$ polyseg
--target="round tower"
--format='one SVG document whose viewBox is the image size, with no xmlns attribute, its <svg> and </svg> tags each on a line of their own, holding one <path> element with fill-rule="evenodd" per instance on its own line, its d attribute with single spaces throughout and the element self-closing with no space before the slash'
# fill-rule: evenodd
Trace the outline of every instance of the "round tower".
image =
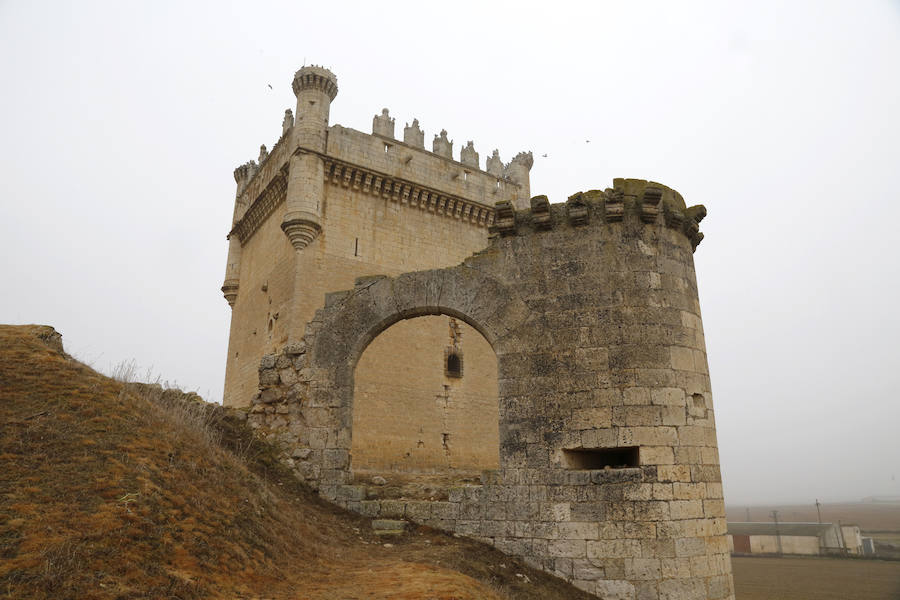
<svg viewBox="0 0 900 600">
<path fill-rule="evenodd" d="M 316 238 L 322 229 L 321 211 L 324 189 L 324 163 L 321 156 L 326 149 L 330 104 L 337 95 L 337 78 L 330 70 L 318 66 L 305 66 L 295 73 L 292 86 L 297 99 L 296 118 L 293 128 L 292 144 L 297 150 L 291 158 L 286 199 L 287 212 L 284 216 L 281 227 L 295 249 L 302 250 Z"/>
<path fill-rule="evenodd" d="M 302 347 L 285 348 L 282 361 L 297 372 L 284 383 L 272 357 L 259 376 L 264 390 L 254 402 L 263 405 L 284 398 L 286 411 L 255 410 L 251 418 L 285 443 L 287 453 L 301 449 L 306 457 L 296 469 L 326 498 L 353 510 L 364 510 L 359 498 L 370 498 L 351 470 L 356 363 L 369 343 L 390 325 L 415 315 L 446 314 L 464 321 L 484 335 L 497 357 L 499 469 L 482 473 L 482 484 L 448 489 L 447 501 L 408 503 L 399 513 L 430 526 L 478 537 L 602 598 L 657 600 L 734 600 L 714 411 L 693 257 L 703 237 L 698 226 L 707 213 L 702 205 L 688 207 L 679 192 L 658 183 L 633 179 L 615 179 L 612 188 L 575 193 L 564 203 L 550 205 L 546 196 L 532 197 L 529 209 L 515 210 L 509 201 L 498 203 L 488 248 L 455 267 L 358 280 L 355 289 L 332 294 L 305 332 Z M 397 504 L 372 499 L 366 514 L 398 514 Z M 313 448 L 311 439 L 328 440 L 329 448 Z"/>
<path fill-rule="evenodd" d="M 510 179 L 520 187 L 520 193 L 514 202 L 515 208 L 520 210 L 528 208 L 528 204 L 530 197 L 530 171 L 533 165 L 533 156 L 531 152 L 519 152 L 504 169 L 504 175 Z"/>
<path fill-rule="evenodd" d="M 233 234 L 228 236 L 229 245 L 225 279 L 221 290 L 229 306 L 233 307 L 238 296 L 241 253 L 241 243 L 239 238 Z M 255 162 L 251 161 L 238 167 L 234 171 L 234 177 L 236 184 L 236 192 L 233 216 L 232 227 L 238 222 L 246 205 L 239 200 L 248 183 L 256 173 L 257 167 Z"/>
</svg>

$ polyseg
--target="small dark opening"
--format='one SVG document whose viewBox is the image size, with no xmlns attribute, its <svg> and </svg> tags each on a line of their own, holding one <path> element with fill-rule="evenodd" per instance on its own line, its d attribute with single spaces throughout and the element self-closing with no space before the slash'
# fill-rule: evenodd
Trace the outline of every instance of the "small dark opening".
<svg viewBox="0 0 900 600">
<path fill-rule="evenodd" d="M 452 353 L 447 354 L 446 371 L 447 377 L 462 378 L 462 363 L 461 358 L 458 354 Z"/>
<path fill-rule="evenodd" d="M 629 447 L 604 448 L 590 449 L 563 449 L 564 466 L 569 469 L 592 470 L 598 470 L 610 468 L 630 468 L 639 466 L 639 447 Z"/>
</svg>

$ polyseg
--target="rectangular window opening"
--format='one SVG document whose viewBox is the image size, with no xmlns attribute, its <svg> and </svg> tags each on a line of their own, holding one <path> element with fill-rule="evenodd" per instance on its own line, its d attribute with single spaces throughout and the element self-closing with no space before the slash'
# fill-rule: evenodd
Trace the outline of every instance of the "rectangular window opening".
<svg viewBox="0 0 900 600">
<path fill-rule="evenodd" d="M 457 348 L 447 347 L 449 348 L 445 348 L 445 376 L 449 378 L 456 378 L 458 379 L 463 377 L 463 359 L 462 352 Z"/>
<path fill-rule="evenodd" d="M 384 152 L 387 153 L 389 152 L 390 145 L 386 143 L 384 145 Z"/>
<path fill-rule="evenodd" d="M 563 449 L 563 463 L 566 469 L 589 470 L 596 470 L 626 468 L 634 468 L 639 466 L 639 446 L 631 447 L 601 448 L 586 449 L 582 448 L 576 449 Z"/>
</svg>

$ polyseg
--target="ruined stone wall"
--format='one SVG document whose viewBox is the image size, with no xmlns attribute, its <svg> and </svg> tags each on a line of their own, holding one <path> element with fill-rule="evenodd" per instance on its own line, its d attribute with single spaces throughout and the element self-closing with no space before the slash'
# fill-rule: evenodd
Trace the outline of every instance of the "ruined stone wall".
<svg viewBox="0 0 900 600">
<path fill-rule="evenodd" d="M 223 403 L 227 406 L 246 406 L 258 389 L 257 367 L 260 356 L 274 352 L 287 341 L 290 309 L 294 287 L 294 250 L 279 227 L 285 207 L 282 203 L 241 249 L 241 289 L 233 305 L 226 369 L 225 393 Z"/>
<path fill-rule="evenodd" d="M 576 194 L 564 205 L 548 205 L 545 198 L 535 198 L 529 211 L 516 211 L 508 204 L 497 205 L 494 235 L 488 248 L 454 268 L 359 280 L 351 291 L 330 294 L 307 328 L 305 340 L 288 346 L 281 355 L 265 357 L 260 366 L 260 389 L 249 420 L 264 436 L 284 444 L 287 461 L 327 499 L 366 515 L 410 519 L 482 539 L 602 597 L 654 599 L 732 599 L 733 593 L 712 402 L 692 253 L 702 238 L 697 225 L 706 213 L 702 207 L 686 208 L 680 195 L 664 186 L 636 180 L 616 180 L 613 189 Z M 355 365 L 370 342 L 395 321 L 438 313 L 466 321 L 485 336 L 498 358 L 500 468 L 484 474 L 481 485 L 454 487 L 439 501 L 382 499 L 368 486 L 352 481 L 351 460 Z"/>
</svg>

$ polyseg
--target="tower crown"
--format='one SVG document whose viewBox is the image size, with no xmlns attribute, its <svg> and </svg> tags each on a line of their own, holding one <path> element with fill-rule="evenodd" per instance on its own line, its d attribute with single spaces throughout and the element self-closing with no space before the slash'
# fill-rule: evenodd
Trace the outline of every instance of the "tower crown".
<svg viewBox="0 0 900 600">
<path fill-rule="evenodd" d="M 326 68 L 314 65 L 303 67 L 295 73 L 292 85 L 295 95 L 299 95 L 303 90 L 313 89 L 321 91 L 327 94 L 332 102 L 338 93 L 337 78 L 331 71 Z"/>
</svg>

